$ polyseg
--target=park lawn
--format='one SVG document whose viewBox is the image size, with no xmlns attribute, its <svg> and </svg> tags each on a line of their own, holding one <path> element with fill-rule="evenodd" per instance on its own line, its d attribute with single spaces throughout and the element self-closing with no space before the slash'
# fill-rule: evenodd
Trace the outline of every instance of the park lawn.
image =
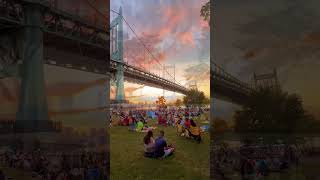
<svg viewBox="0 0 320 180">
<path fill-rule="evenodd" d="M 173 144 L 176 149 L 172 156 L 161 160 L 147 158 L 143 156 L 143 138 L 145 133 L 132 132 L 128 131 L 128 127 L 115 126 L 110 128 L 110 169 L 111 171 L 110 178 L 115 180 L 130 179 L 144 180 L 145 179 L 162 180 L 173 179 L 178 180 L 180 179 L 187 180 L 191 179 L 206 180 L 210 179 L 210 170 L 209 166 L 210 158 L 210 137 L 208 131 L 202 134 L 203 141 L 199 144 L 193 140 L 178 136 L 177 136 L 175 127 L 167 127 L 157 126 L 157 129 L 153 131 L 155 139 L 159 135 L 159 130 L 164 130 L 168 144 Z M 148 123 L 150 125 L 156 126 L 154 120 Z M 196 124 L 202 125 L 199 120 Z"/>
<path fill-rule="evenodd" d="M 76 130 L 86 132 L 90 132 L 91 129 L 105 128 L 107 130 L 106 126 L 107 122 L 106 121 L 105 112 L 82 112 L 78 113 L 70 114 L 65 114 L 57 115 L 52 119 L 60 121 L 62 122 L 64 127 L 71 127 Z"/>
<path fill-rule="evenodd" d="M 13 168 L 11 168 L 0 166 L 0 168 L 6 176 L 8 179 L 8 177 L 14 180 L 21 180 L 19 179 L 28 180 L 35 180 L 35 178 L 32 178 L 32 173 L 30 172 L 26 172 L 22 170 L 18 170 Z"/>
<path fill-rule="evenodd" d="M 316 156 L 314 157 L 308 157 L 301 159 L 299 166 L 293 166 L 288 169 L 281 172 L 272 172 L 267 176 L 262 179 L 266 180 L 281 180 L 285 179 L 292 180 L 304 180 L 315 179 L 319 179 L 319 164 L 320 156 Z M 240 172 L 229 168 L 225 169 L 224 168 L 224 172 L 227 177 L 233 180 L 241 180 L 241 177 Z"/>
</svg>

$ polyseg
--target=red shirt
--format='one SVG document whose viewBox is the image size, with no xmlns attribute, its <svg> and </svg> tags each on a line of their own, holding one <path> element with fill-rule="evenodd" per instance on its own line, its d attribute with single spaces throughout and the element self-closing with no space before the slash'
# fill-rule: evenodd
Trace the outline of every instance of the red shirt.
<svg viewBox="0 0 320 180">
<path fill-rule="evenodd" d="M 189 129 L 191 124 L 190 120 L 186 120 L 185 123 L 186 128 Z"/>
</svg>

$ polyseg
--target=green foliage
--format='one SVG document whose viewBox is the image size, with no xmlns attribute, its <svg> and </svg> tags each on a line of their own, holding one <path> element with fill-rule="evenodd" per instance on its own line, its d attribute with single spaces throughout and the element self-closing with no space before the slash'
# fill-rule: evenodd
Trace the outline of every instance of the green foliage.
<svg viewBox="0 0 320 180">
<path fill-rule="evenodd" d="M 204 5 L 202 7 L 200 11 L 200 13 L 201 17 L 210 24 L 210 1 L 208 2 Z"/>
<path fill-rule="evenodd" d="M 206 97 L 205 98 L 203 104 L 208 105 L 210 105 L 211 101 L 210 102 L 210 98 Z"/>
<path fill-rule="evenodd" d="M 166 100 L 164 96 L 162 96 L 158 97 L 158 100 L 156 102 L 156 104 L 160 107 L 166 107 Z"/>
<path fill-rule="evenodd" d="M 228 121 L 226 121 L 222 119 L 217 118 L 212 121 L 212 125 L 213 133 L 216 134 L 224 133 L 229 130 L 230 130 L 230 128 L 227 122 Z"/>
<path fill-rule="evenodd" d="M 183 103 L 181 99 L 177 99 L 175 103 L 175 106 L 180 107 Z"/>
<path fill-rule="evenodd" d="M 207 99 L 209 98 L 206 98 L 203 92 L 193 89 L 191 90 L 189 90 L 189 91 L 183 99 L 183 103 L 186 105 L 203 105 L 209 102 L 210 104 L 210 100 Z"/>
<path fill-rule="evenodd" d="M 307 114 L 303 108 L 302 98 L 295 94 L 289 94 L 278 89 L 264 88 L 259 89 L 248 98 L 247 104 L 244 105 L 240 111 L 236 111 L 234 118 L 235 118 L 235 132 L 244 132 L 279 133 L 288 133 L 301 132 L 305 131 L 309 128 L 316 123 L 312 116 Z"/>
</svg>

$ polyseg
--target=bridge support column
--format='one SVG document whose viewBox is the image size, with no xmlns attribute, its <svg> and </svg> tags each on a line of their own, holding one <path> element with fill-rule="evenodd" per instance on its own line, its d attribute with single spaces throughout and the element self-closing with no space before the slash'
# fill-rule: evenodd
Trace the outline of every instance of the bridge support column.
<svg viewBox="0 0 320 180">
<path fill-rule="evenodd" d="M 116 94 L 116 99 L 117 101 L 121 101 L 125 100 L 124 85 L 124 78 L 123 69 L 123 65 L 119 64 L 118 63 L 117 69 L 116 80 L 117 78 L 116 87 L 117 85 Z"/>
<path fill-rule="evenodd" d="M 118 39 L 117 47 L 118 51 L 118 61 L 120 62 L 122 62 L 117 65 L 116 82 L 116 88 L 117 86 L 116 95 L 116 100 L 119 101 L 123 101 L 125 100 L 124 83 L 124 75 L 123 64 L 120 64 L 124 62 L 123 55 L 123 25 L 122 10 L 120 6 L 119 12 L 119 16 L 118 21 L 119 19 L 118 26 L 118 35 L 117 33 Z"/>
<path fill-rule="evenodd" d="M 24 4 L 25 21 L 24 36 L 24 49 L 22 69 L 22 77 L 20 92 L 19 108 L 17 114 L 17 126 L 25 131 L 44 131 L 44 125 L 48 123 L 49 118 L 48 114 L 48 110 L 46 97 L 44 74 L 43 46 L 43 35 L 42 28 L 44 23 L 42 10 L 35 0 L 33 3 L 28 3 Z"/>
</svg>

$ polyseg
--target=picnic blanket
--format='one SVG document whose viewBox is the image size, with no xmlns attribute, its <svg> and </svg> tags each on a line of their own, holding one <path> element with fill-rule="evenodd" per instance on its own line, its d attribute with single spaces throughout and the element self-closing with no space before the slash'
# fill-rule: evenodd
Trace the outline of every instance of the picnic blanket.
<svg viewBox="0 0 320 180">
<path fill-rule="evenodd" d="M 144 132 L 144 133 L 149 131 L 150 130 L 155 130 L 157 128 L 155 127 L 147 127 L 149 128 L 145 128 L 141 131 L 138 132 Z"/>
<path fill-rule="evenodd" d="M 209 129 L 209 125 L 204 125 L 199 128 L 204 132 L 208 131 Z"/>
<path fill-rule="evenodd" d="M 149 111 L 148 110 L 147 115 L 153 119 L 157 118 L 156 117 L 156 115 L 154 111 Z"/>
</svg>

